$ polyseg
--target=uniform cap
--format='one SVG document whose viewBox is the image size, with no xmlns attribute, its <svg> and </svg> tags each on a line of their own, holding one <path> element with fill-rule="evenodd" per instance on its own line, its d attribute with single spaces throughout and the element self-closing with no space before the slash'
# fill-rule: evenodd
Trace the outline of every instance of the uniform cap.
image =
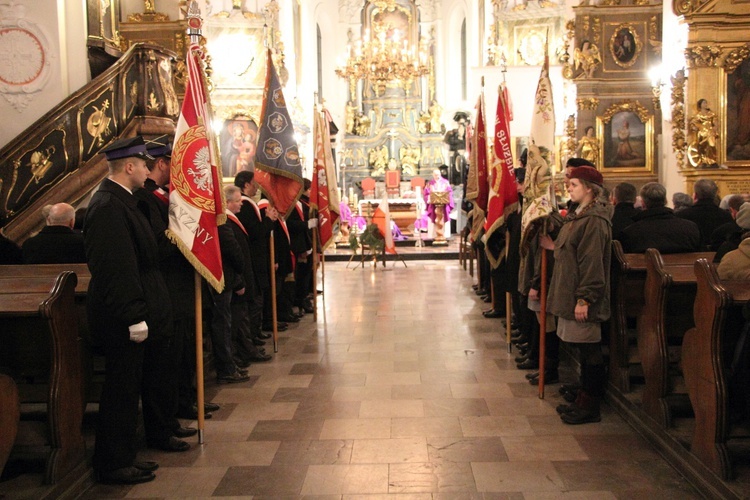
<svg viewBox="0 0 750 500">
<path fill-rule="evenodd" d="M 145 142 L 148 153 L 154 158 L 161 157 L 170 157 L 172 153 L 172 139 L 170 135 L 163 135 L 155 138 L 146 140 Z"/>
<path fill-rule="evenodd" d="M 143 139 L 140 135 L 135 137 L 119 139 L 115 141 L 101 151 L 106 155 L 107 160 L 114 160 L 124 158 L 135 157 L 147 160 L 155 159 L 149 154 Z"/>
</svg>

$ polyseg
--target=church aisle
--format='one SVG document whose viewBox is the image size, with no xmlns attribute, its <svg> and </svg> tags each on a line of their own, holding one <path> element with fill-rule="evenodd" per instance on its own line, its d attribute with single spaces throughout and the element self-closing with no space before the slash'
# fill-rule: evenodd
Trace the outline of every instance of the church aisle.
<svg viewBox="0 0 750 500">
<path fill-rule="evenodd" d="M 205 444 L 186 453 L 140 452 L 139 460 L 156 460 L 161 464 L 156 481 L 132 487 L 94 486 L 85 498 L 299 498 L 351 499 L 395 497 L 413 499 L 511 498 L 516 499 L 593 498 L 699 498 L 696 492 L 655 451 L 606 405 L 601 423 L 570 427 L 560 422 L 554 408 L 564 400 L 556 393 L 559 385 L 549 386 L 544 401 L 526 381 L 507 352 L 500 321 L 480 316 L 485 305 L 472 293 L 470 276 L 453 261 L 409 261 L 408 268 L 389 262 L 387 268 L 346 269 L 343 262 L 326 264 L 326 293 L 316 326 L 310 315 L 280 336 L 279 352 L 270 363 L 251 365 L 249 383 L 207 387 L 207 398 L 223 406 L 206 425 Z"/>
</svg>

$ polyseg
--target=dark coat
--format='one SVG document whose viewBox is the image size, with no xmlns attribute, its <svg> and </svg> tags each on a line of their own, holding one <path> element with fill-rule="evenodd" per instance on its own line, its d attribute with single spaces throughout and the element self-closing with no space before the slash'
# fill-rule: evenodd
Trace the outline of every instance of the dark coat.
<svg viewBox="0 0 750 500">
<path fill-rule="evenodd" d="M 14 242 L 0 233 L 0 265 L 13 265 L 22 264 L 22 252 L 20 247 Z"/>
<path fill-rule="evenodd" d="M 26 240 L 22 247 L 24 264 L 51 264 L 86 263 L 86 255 L 84 246 L 83 235 L 65 226 L 46 226 L 36 235 Z"/>
<path fill-rule="evenodd" d="M 641 211 L 634 207 L 634 203 L 630 202 L 620 202 L 615 205 L 611 221 L 612 223 L 612 240 L 619 240 L 620 232 L 634 222 L 634 217 Z"/>
<path fill-rule="evenodd" d="M 520 263 L 521 218 L 521 212 L 513 212 L 507 216 L 506 220 L 509 237 L 509 252 L 504 261 L 503 265 L 506 271 L 504 274 L 505 277 L 502 290 L 506 292 L 517 293 L 518 289 L 518 278 Z"/>
<path fill-rule="evenodd" d="M 642 211 L 634 217 L 634 223 L 623 230 L 619 236 L 625 253 L 643 253 L 649 248 L 656 248 L 661 254 L 696 252 L 700 250 L 700 231 L 696 224 L 690 221 L 682 219 L 666 206 Z"/>
<path fill-rule="evenodd" d="M 238 291 L 246 287 L 244 276 L 244 259 L 241 248 L 235 237 L 233 229 L 226 224 L 218 226 L 218 233 L 221 252 L 223 270 L 224 274 L 225 290 Z"/>
<path fill-rule="evenodd" d="M 570 320 L 575 320 L 575 307 L 577 299 L 584 299 L 589 303 L 588 322 L 603 322 L 610 317 L 610 281 L 609 277 L 611 257 L 611 226 L 608 207 L 598 204 L 578 215 L 571 218 L 567 218 L 555 240 L 554 256 L 555 260 L 554 273 L 550 285 L 547 310 L 557 316 Z"/>
<path fill-rule="evenodd" d="M 105 340 L 108 336 L 129 336 L 128 326 L 147 321 L 150 339 L 172 333 L 172 313 L 168 291 L 159 266 L 158 246 L 149 222 L 138 208 L 136 198 L 115 182 L 105 179 L 91 199 L 84 224 L 84 240 L 88 265 L 91 275 L 87 298 L 87 306 L 90 329 Z"/>
<path fill-rule="evenodd" d="M 741 235 L 744 231 L 734 220 L 726 223 L 718 227 L 712 232 L 710 242 L 710 250 L 717 251 L 722 244 L 729 240 L 737 240 L 737 245 L 739 245 Z"/>
<path fill-rule="evenodd" d="M 175 244 L 168 239 L 165 232 L 168 227 L 168 203 L 159 198 L 155 193 L 159 187 L 152 179 L 147 179 L 143 189 L 133 192 L 138 200 L 138 206 L 149 221 L 156 239 L 159 251 L 160 268 L 164 276 L 171 301 L 175 319 L 190 318 L 195 317 L 195 270 Z"/>
<path fill-rule="evenodd" d="M 711 243 L 711 236 L 714 230 L 723 224 L 734 221 L 730 213 L 720 208 L 710 200 L 698 200 L 693 205 L 682 210 L 676 216 L 694 222 L 699 227 L 700 233 L 700 251 L 708 250 Z"/>
<path fill-rule="evenodd" d="M 292 252 L 296 255 L 306 254 L 312 248 L 312 241 L 307 222 L 309 218 L 309 206 L 307 206 L 307 216 L 305 213 L 305 205 L 300 201 L 295 209 L 292 210 L 288 217 L 286 222 L 290 235 L 290 247 Z"/>
<path fill-rule="evenodd" d="M 236 214 L 248 233 L 248 241 L 251 254 L 254 273 L 257 281 L 262 290 L 270 289 L 270 276 L 269 269 L 270 263 L 269 242 L 270 234 L 274 227 L 274 222 L 270 219 L 251 201 L 243 196 L 243 200 L 240 212 Z"/>
<path fill-rule="evenodd" d="M 243 226 L 238 225 L 231 217 L 228 217 L 226 224 L 232 231 L 243 258 L 243 277 L 246 288 L 246 292 L 241 298 L 246 301 L 250 300 L 259 293 L 259 286 L 254 271 L 252 260 L 252 255 L 249 244 L 247 235 Z"/>
</svg>

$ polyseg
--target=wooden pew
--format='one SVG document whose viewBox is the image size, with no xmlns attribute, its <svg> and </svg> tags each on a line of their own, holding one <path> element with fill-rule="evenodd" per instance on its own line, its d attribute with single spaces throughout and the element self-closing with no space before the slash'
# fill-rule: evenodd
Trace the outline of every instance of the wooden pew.
<svg viewBox="0 0 750 500">
<path fill-rule="evenodd" d="M 628 319 L 637 317 L 643 306 L 643 286 L 646 274 L 644 254 L 625 254 L 619 241 L 613 240 L 612 244 L 611 275 L 611 308 L 609 348 L 610 352 L 609 365 L 609 382 L 623 393 L 631 392 L 631 336 L 628 330 Z"/>
<path fill-rule="evenodd" d="M 611 295 L 611 308 L 609 349 L 610 353 L 609 366 L 609 383 L 624 394 L 632 391 L 631 382 L 634 366 L 641 364 L 640 353 L 636 347 L 635 336 L 628 327 L 628 323 L 635 321 L 641 314 L 644 304 L 644 289 L 647 273 L 646 254 L 631 254 L 625 253 L 619 241 L 612 241 Z M 690 253 L 661 255 L 665 267 L 688 267 L 692 273 L 692 264 L 699 258 L 713 259 L 714 252 Z"/>
<path fill-rule="evenodd" d="M 694 326 L 692 311 L 696 289 L 696 282 L 693 265 L 698 258 L 705 258 L 708 254 L 702 253 L 674 254 L 662 256 L 656 249 L 648 249 L 645 254 L 646 268 L 646 278 L 643 291 L 644 304 L 637 321 L 637 339 L 638 349 L 645 380 L 645 386 L 642 401 L 644 411 L 665 429 L 671 426 L 672 413 L 671 408 L 681 403 L 688 407 L 687 399 L 684 395 L 680 396 L 674 390 L 677 377 L 673 376 L 678 366 L 679 351 L 669 346 L 680 346 L 685 332 Z"/>
<path fill-rule="evenodd" d="M 737 332 L 728 332 L 725 328 L 728 319 L 737 319 L 741 309 L 750 299 L 750 281 L 744 280 L 720 281 L 715 266 L 705 259 L 699 259 L 694 266 L 697 283 L 694 311 L 695 327 L 689 330 L 685 335 L 682 347 L 682 360 L 684 377 L 695 415 L 695 425 L 692 438 L 691 452 L 721 477 L 726 480 L 732 477 L 731 459 L 727 445 L 730 434 L 728 414 L 728 402 L 729 398 L 727 369 L 730 361 L 727 357 L 727 347 L 732 347 L 737 338 Z"/>
<path fill-rule="evenodd" d="M 2 473 L 16 438 L 20 416 L 20 405 L 17 387 L 13 379 L 6 375 L 0 374 L 0 408 L 3 408 L 0 412 L 0 473 Z"/>
<path fill-rule="evenodd" d="M 78 277 L 71 271 L 63 271 L 54 281 L 51 291 L 39 292 L 32 286 L 30 290 L 17 289 L 13 293 L 0 293 L 0 344 L 32 336 L 42 330 L 48 341 L 50 358 L 48 388 L 45 400 L 47 408 L 45 436 L 48 441 L 45 445 L 46 465 L 45 481 L 53 484 L 84 460 L 85 446 L 81 430 L 83 413 L 81 360 L 79 345 L 78 317 L 75 306 L 75 290 Z M 3 427 L 0 432 L 7 432 Z"/>
</svg>

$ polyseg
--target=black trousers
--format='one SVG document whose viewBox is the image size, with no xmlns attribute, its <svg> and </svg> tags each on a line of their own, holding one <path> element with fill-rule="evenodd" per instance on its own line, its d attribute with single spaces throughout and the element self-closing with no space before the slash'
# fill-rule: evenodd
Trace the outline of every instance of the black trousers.
<svg viewBox="0 0 750 500">
<path fill-rule="evenodd" d="M 142 400 L 145 435 L 147 442 L 152 443 L 164 442 L 171 436 L 173 431 L 179 424 L 176 419 L 179 391 L 179 362 L 181 357 L 184 340 L 179 334 L 166 337 L 156 338 L 149 338 L 144 342 L 145 348 L 143 367 Z"/>
<path fill-rule="evenodd" d="M 311 265 L 312 255 L 308 255 L 305 260 L 297 260 L 297 265 L 295 269 L 295 290 L 294 305 L 298 307 L 303 307 L 305 300 L 312 290 L 312 267 Z"/>
<path fill-rule="evenodd" d="M 232 321 L 231 327 L 232 333 L 233 355 L 237 360 L 245 361 L 258 354 L 258 350 L 252 340 L 252 334 L 250 324 L 250 317 L 248 307 L 249 301 L 236 298 L 231 303 Z"/>
<path fill-rule="evenodd" d="M 137 446 L 137 436 L 138 406 L 141 392 L 142 370 L 144 354 L 144 344 L 130 341 L 127 328 L 107 332 L 102 340 L 106 359 L 105 370 L 105 377 L 100 400 L 93 463 L 94 469 L 99 472 L 109 472 L 120 468 L 132 466 L 136 456 Z"/>
<path fill-rule="evenodd" d="M 179 319 L 174 322 L 175 335 L 182 338 L 182 348 L 179 353 L 178 358 L 178 413 L 190 413 L 192 408 L 196 403 L 196 391 L 195 387 L 196 367 L 195 324 L 195 318 L 187 318 Z"/>
</svg>

